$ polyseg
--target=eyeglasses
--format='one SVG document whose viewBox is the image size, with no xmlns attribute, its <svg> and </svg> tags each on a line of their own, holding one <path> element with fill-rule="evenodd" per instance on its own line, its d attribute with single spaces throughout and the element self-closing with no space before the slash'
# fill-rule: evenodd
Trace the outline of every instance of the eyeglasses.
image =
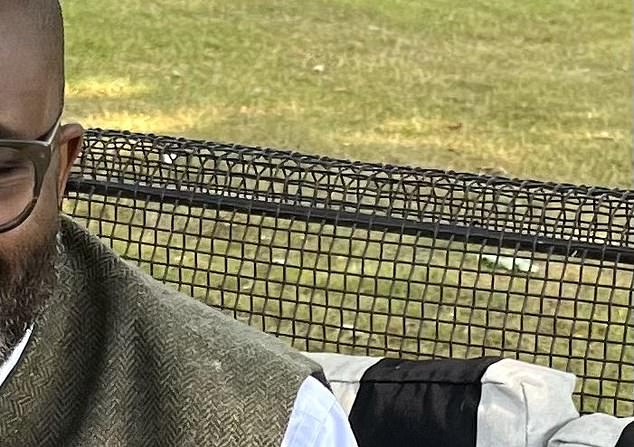
<svg viewBox="0 0 634 447">
<path fill-rule="evenodd" d="M 0 233 L 6 232 L 15 228 L 24 222 L 34 209 L 40 194 L 43 181 L 51 160 L 54 149 L 54 143 L 61 124 L 61 113 L 54 126 L 38 141 L 0 139 Z"/>
</svg>

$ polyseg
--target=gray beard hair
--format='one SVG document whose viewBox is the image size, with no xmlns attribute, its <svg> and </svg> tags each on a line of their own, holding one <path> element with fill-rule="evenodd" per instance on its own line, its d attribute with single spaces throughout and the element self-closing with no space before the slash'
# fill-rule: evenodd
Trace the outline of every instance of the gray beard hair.
<svg viewBox="0 0 634 447">
<path fill-rule="evenodd" d="M 0 258 L 0 362 L 4 362 L 12 350 L 19 342 L 46 305 L 54 291 L 58 278 L 58 273 L 56 269 L 56 261 L 60 254 L 62 247 L 60 234 L 58 230 L 39 242 L 38 246 L 31 246 L 22 259 L 13 261 L 18 265 L 9 265 L 10 261 Z"/>
</svg>

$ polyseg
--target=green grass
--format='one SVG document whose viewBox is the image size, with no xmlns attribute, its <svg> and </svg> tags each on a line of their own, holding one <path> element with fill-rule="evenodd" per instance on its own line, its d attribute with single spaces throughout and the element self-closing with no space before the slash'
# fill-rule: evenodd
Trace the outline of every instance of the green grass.
<svg viewBox="0 0 634 447">
<path fill-rule="evenodd" d="M 627 2 L 589 0 L 464 2 L 401 0 L 232 1 L 194 0 L 103 2 L 88 0 L 66 3 L 68 39 L 68 117 L 91 125 L 288 148 L 337 157 L 470 171 L 501 169 L 513 176 L 624 187 L 630 186 L 631 138 L 631 5 Z M 623 351 L 629 307 L 632 273 L 622 269 L 613 277 L 610 265 L 583 267 L 538 259 L 542 275 L 532 278 L 479 266 L 477 255 L 463 255 L 462 246 L 419 240 L 419 247 L 395 249 L 394 241 L 414 244 L 413 238 L 355 232 L 369 241 L 349 244 L 345 236 L 300 236 L 309 224 L 294 222 L 296 233 L 284 231 L 260 231 L 261 217 L 212 216 L 202 227 L 197 219 L 171 219 L 169 206 L 151 204 L 145 215 L 130 213 L 123 201 L 116 214 L 120 222 L 149 222 L 144 230 L 127 225 L 89 224 L 92 231 L 116 234 L 115 250 L 138 261 L 157 278 L 173 282 L 190 282 L 195 286 L 185 291 L 210 304 L 236 310 L 238 317 L 295 341 L 310 336 L 317 340 L 309 346 L 299 341 L 298 348 L 327 349 L 350 345 L 350 352 L 462 357 L 523 351 L 522 359 L 547 364 L 554 353 L 553 366 L 606 379 L 581 382 L 585 393 L 606 396 L 606 400 L 586 400 L 584 409 L 611 411 L 610 395 L 629 399 L 634 389 L 619 380 L 633 380 L 631 367 L 617 368 L 618 358 L 632 364 L 632 354 Z M 115 216 L 115 208 L 94 206 L 93 216 Z M 618 414 L 632 414 L 632 404 L 620 401 Z M 148 263 L 151 259 L 169 262 L 171 269 Z M 155 250 L 156 240 L 172 248 Z M 86 214 L 85 203 L 75 213 Z"/>
<path fill-rule="evenodd" d="M 122 2 L 86 0 L 66 3 L 68 46 L 68 118 L 77 119 L 89 126 L 111 127 L 296 149 L 338 157 L 469 171 L 493 168 L 520 177 L 625 187 L 630 186 L 632 66 L 631 53 L 631 3 L 605 0 L 564 0 L 448 2 L 444 0 L 318 0 L 314 1 L 248 0 L 167 0 Z"/>
<path fill-rule="evenodd" d="M 116 237 L 107 241 L 127 259 L 140 263 L 147 272 L 208 304 L 225 309 L 235 317 L 286 340 L 300 350 L 341 352 L 364 355 L 386 355 L 413 358 L 449 357 L 460 358 L 499 354 L 569 371 L 589 380 L 578 382 L 577 390 L 587 395 L 580 408 L 586 411 L 615 412 L 623 416 L 632 414 L 632 388 L 634 353 L 626 351 L 634 334 L 624 332 L 631 317 L 630 289 L 633 279 L 632 269 L 614 267 L 613 263 L 588 260 L 581 266 L 578 259 L 567 262 L 562 257 L 505 250 L 502 254 L 530 257 L 539 270 L 532 274 L 495 269 L 481 263 L 478 252 L 497 254 L 496 248 L 429 239 L 326 225 L 182 207 L 156 203 L 141 204 L 112 197 L 106 206 L 94 201 L 89 212 L 85 202 L 68 201 L 66 208 L 94 233 Z"/>
</svg>

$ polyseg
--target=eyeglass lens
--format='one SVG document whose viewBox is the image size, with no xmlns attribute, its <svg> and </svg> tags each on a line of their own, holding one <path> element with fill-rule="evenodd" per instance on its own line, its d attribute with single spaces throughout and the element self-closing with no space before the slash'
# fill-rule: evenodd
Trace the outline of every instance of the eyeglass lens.
<svg viewBox="0 0 634 447">
<path fill-rule="evenodd" d="M 0 147 L 0 226 L 13 221 L 25 211 L 33 200 L 34 187 L 36 180 L 35 168 L 33 162 L 18 149 L 7 147 Z"/>
</svg>

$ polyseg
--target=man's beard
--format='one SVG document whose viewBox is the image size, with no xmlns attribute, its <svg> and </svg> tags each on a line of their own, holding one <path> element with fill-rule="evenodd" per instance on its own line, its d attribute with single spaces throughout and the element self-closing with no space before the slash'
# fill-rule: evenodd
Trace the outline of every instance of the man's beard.
<svg viewBox="0 0 634 447">
<path fill-rule="evenodd" d="M 47 228 L 47 234 L 21 248 L 19 253 L 4 254 L 0 250 L 0 362 L 5 361 L 13 348 L 21 339 L 43 309 L 53 292 L 57 282 L 56 261 L 60 249 L 58 221 L 56 218 L 56 228 Z"/>
</svg>

